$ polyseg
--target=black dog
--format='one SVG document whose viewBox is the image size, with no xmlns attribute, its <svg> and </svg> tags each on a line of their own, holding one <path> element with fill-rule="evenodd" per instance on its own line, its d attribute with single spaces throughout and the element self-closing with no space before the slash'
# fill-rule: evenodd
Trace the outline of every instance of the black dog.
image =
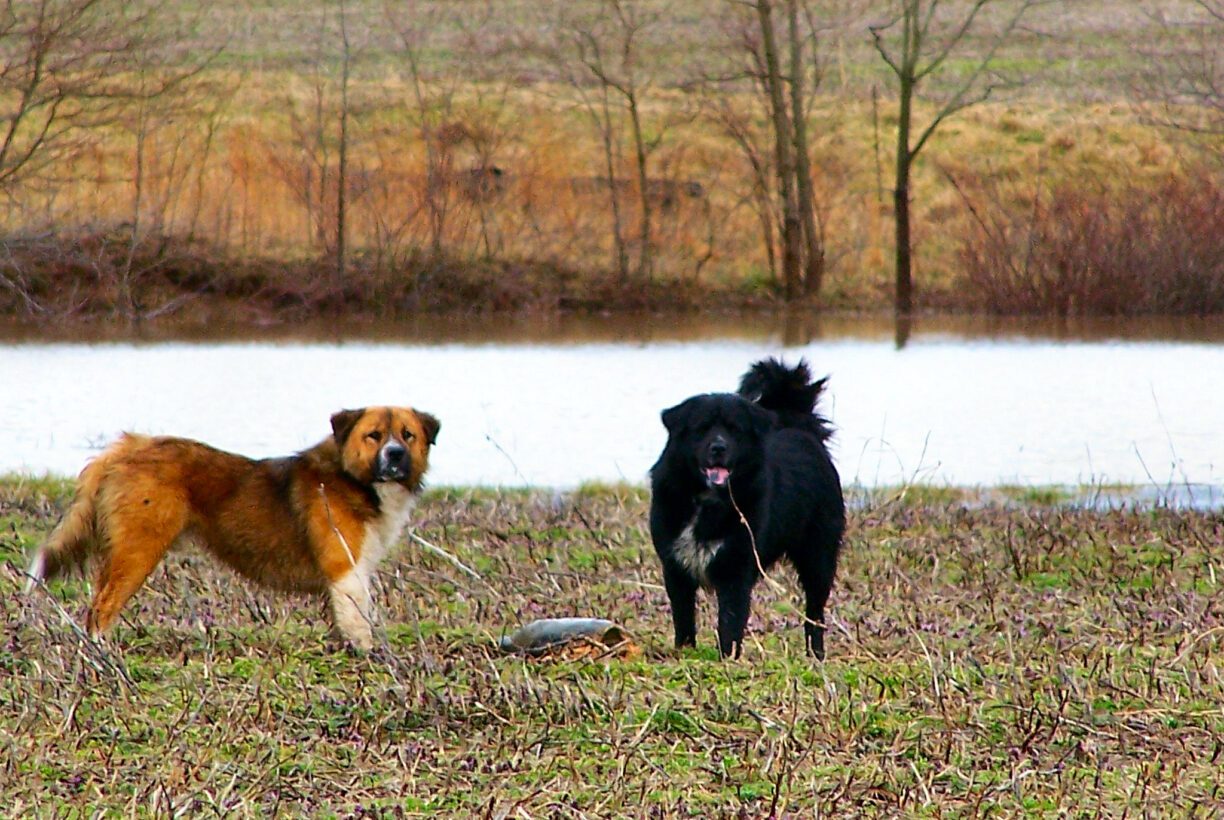
<svg viewBox="0 0 1224 820">
<path fill-rule="evenodd" d="M 839 477 L 824 443 L 832 433 L 827 421 L 813 412 L 826 379 L 813 382 L 804 361 L 792 369 L 770 358 L 753 365 L 741 382 L 739 394 L 710 394 L 695 396 L 661 414 L 670 438 L 652 471 L 651 536 L 663 566 L 664 579 L 672 610 L 677 647 L 695 644 L 695 596 L 698 585 L 716 593 L 718 604 L 718 636 L 721 655 L 739 655 L 749 612 L 751 589 L 766 570 L 784 555 L 793 563 L 806 594 L 805 633 L 807 649 L 818 658 L 824 658 L 824 609 L 834 578 L 845 522 L 844 504 Z"/>
</svg>

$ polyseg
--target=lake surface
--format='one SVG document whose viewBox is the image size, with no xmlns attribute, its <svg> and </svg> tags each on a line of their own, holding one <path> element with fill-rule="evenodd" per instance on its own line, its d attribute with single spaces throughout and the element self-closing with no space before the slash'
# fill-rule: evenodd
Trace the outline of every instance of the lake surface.
<svg viewBox="0 0 1224 820">
<path fill-rule="evenodd" d="M 0 332 L 0 471 L 71 475 L 121 430 L 189 436 L 250 456 L 282 455 L 311 445 L 329 433 L 328 416 L 338 408 L 401 402 L 435 413 L 443 422 L 429 477 L 434 484 L 570 487 L 591 480 L 643 483 L 666 438 L 658 412 L 696 393 L 734 389 L 747 364 L 766 355 L 808 359 L 815 373 L 831 377 L 823 409 L 838 428 L 833 451 L 845 482 L 876 486 L 910 482 L 969 486 L 1127 483 L 1153 489 L 1186 488 L 1218 497 L 1224 480 L 1224 337 L 1217 323 L 1050 326 L 965 320 L 919 323 L 899 348 L 892 323 L 868 319 L 688 319 L 644 320 L 639 326 L 599 319 L 582 323 L 513 321 L 271 329 L 245 341 L 228 340 L 225 327 L 188 340 L 169 333 L 132 340 L 102 327 L 87 337 L 45 341 L 46 332 L 10 327 Z"/>
</svg>

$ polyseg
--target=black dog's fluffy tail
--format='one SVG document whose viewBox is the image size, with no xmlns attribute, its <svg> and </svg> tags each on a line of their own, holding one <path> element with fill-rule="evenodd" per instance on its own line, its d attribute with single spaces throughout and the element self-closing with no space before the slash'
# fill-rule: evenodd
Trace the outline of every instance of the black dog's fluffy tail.
<svg viewBox="0 0 1224 820">
<path fill-rule="evenodd" d="M 827 377 L 813 381 L 809 367 L 803 359 L 793 368 L 785 365 L 780 359 L 768 358 L 753 364 L 740 381 L 739 395 L 769 410 L 778 413 L 784 424 L 806 428 L 816 433 L 822 440 L 828 438 L 832 432 L 829 422 L 814 412 L 821 393 L 826 385 Z"/>
</svg>

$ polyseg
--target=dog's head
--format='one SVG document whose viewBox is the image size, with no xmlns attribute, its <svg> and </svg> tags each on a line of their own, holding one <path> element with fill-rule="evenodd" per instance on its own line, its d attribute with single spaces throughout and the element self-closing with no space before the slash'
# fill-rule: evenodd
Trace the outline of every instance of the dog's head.
<svg viewBox="0 0 1224 820">
<path fill-rule="evenodd" d="M 676 460 L 681 468 L 712 490 L 725 490 L 736 475 L 751 475 L 759 468 L 764 437 L 774 425 L 774 414 L 743 398 L 732 394 L 707 394 L 693 397 L 678 405 L 662 412 L 662 421 L 670 434 L 663 458 Z"/>
<path fill-rule="evenodd" d="M 430 448 L 435 442 L 441 423 L 431 414 L 404 407 L 370 407 L 353 410 L 343 410 L 333 415 L 331 421 L 334 437 L 344 470 L 363 483 L 398 482 L 415 491 L 420 487 L 422 478 L 427 469 Z"/>
</svg>

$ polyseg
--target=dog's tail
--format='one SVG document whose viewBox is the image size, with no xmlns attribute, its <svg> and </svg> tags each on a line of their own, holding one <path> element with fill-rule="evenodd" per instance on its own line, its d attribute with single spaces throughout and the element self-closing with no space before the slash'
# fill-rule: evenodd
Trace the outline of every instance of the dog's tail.
<svg viewBox="0 0 1224 820">
<path fill-rule="evenodd" d="M 31 592 L 38 583 L 81 569 L 97 549 L 99 533 L 98 522 L 98 498 L 113 459 L 140 441 L 140 437 L 124 436 L 121 440 L 91 461 L 80 473 L 74 498 L 63 518 L 48 537 L 36 550 L 27 569 L 26 593 Z"/>
<path fill-rule="evenodd" d="M 828 421 L 814 412 L 828 377 L 813 381 L 808 364 L 802 360 L 793 367 L 788 367 L 779 359 L 767 358 L 752 365 L 742 378 L 738 394 L 768 410 L 776 412 L 789 424 L 799 424 L 815 431 L 823 438 L 828 438 L 832 431 Z"/>
</svg>

